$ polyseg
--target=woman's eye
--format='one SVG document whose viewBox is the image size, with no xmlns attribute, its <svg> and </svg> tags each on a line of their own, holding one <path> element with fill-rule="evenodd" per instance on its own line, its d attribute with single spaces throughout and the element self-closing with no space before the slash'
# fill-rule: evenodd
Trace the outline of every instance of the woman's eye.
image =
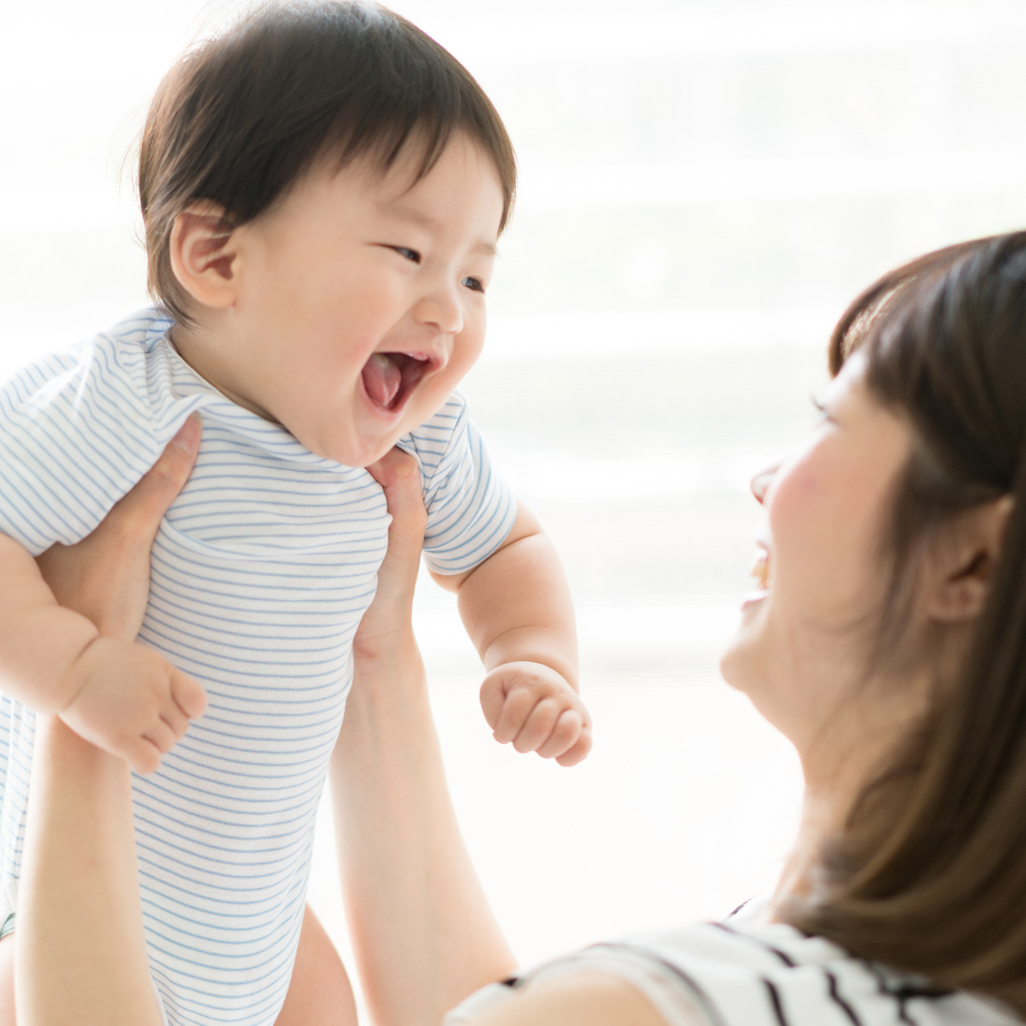
<svg viewBox="0 0 1026 1026">
<path fill-rule="evenodd" d="M 461 284 L 470 289 L 482 293 L 485 291 L 484 285 L 480 279 L 473 277 L 469 277 L 462 279 Z"/>
<path fill-rule="evenodd" d="M 405 247 L 397 246 L 392 246 L 393 250 L 412 262 L 418 264 L 421 262 L 421 254 L 414 250 Z"/>
<path fill-rule="evenodd" d="M 813 396 L 809 396 L 813 406 L 816 411 L 816 422 L 823 422 L 831 419 L 830 411 L 827 406 L 818 400 Z"/>
</svg>

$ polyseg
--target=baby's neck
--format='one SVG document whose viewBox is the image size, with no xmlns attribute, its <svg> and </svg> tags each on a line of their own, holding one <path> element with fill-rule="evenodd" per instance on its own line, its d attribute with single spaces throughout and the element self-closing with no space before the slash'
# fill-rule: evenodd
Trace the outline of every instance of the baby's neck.
<svg viewBox="0 0 1026 1026">
<path fill-rule="evenodd" d="M 198 322 L 188 324 L 178 321 L 173 326 L 169 335 L 171 343 L 182 360 L 198 375 L 214 388 L 235 404 L 273 423 L 278 423 L 269 413 L 247 398 L 237 380 L 238 376 L 235 371 L 236 358 L 242 351 L 241 345 L 225 337 L 226 333 Z"/>
</svg>

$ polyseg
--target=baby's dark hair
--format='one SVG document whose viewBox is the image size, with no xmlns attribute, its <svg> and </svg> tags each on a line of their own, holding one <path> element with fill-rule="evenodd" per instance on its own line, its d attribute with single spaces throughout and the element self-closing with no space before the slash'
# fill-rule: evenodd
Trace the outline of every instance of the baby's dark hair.
<svg viewBox="0 0 1026 1026">
<path fill-rule="evenodd" d="M 455 132 L 464 132 L 494 160 L 505 200 L 499 231 L 506 226 L 515 196 L 516 166 L 512 145 L 497 111 L 469 72 L 439 44 L 402 17 L 367 0 L 296 0 L 259 7 L 229 30 L 187 51 L 166 74 L 150 106 L 141 144 L 138 183 L 148 255 L 148 285 L 153 298 L 178 319 L 188 320 L 187 296 L 172 272 L 169 242 L 176 217 L 193 202 L 207 199 L 225 208 L 226 231 L 253 220 L 273 206 L 320 157 L 332 156 L 340 169 L 359 157 L 371 157 L 385 173 L 411 139 L 421 148 L 415 181 L 429 173 Z"/>
</svg>

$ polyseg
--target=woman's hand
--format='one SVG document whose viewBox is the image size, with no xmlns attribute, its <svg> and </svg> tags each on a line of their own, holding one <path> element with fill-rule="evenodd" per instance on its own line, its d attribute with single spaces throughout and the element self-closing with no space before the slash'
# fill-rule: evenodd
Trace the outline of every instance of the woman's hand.
<svg viewBox="0 0 1026 1026">
<path fill-rule="evenodd" d="M 193 414 L 138 484 L 116 504 L 92 534 L 72 547 L 56 544 L 36 559 L 41 573 L 60 604 L 89 618 L 103 636 L 130 642 L 136 640 L 149 598 L 150 551 L 162 518 L 187 481 L 194 465 L 202 431 L 199 415 Z"/>
<path fill-rule="evenodd" d="M 83 740 L 55 716 L 37 716 L 29 811 L 19 891 L 14 981 L 11 977 L 12 941 L 0 943 L 0 985 L 11 1007 L 12 989 L 17 995 L 17 1015 L 20 1026 L 107 1026 L 114 1022 L 158 1026 L 161 1020 L 148 965 L 139 888 L 132 809 L 132 785 L 128 764 Z M 198 417 L 191 417 L 148 474 L 114 507 L 93 533 L 73 547 L 55 546 L 39 557 L 40 570 L 60 603 L 91 619 L 102 634 L 127 648 L 135 639 L 148 601 L 151 546 L 164 514 L 189 478 L 202 433 Z"/>
<path fill-rule="evenodd" d="M 392 520 L 387 554 L 379 571 L 377 595 L 363 618 L 354 641 L 355 673 L 340 734 L 331 763 L 331 788 L 343 891 L 366 1000 L 374 1021 L 386 1023 L 440 1023 L 445 1012 L 479 987 L 508 975 L 516 964 L 490 911 L 461 837 L 447 788 L 423 668 L 411 625 L 412 602 L 426 520 L 418 468 L 414 458 L 394 449 L 368 470 L 384 489 Z"/>
<path fill-rule="evenodd" d="M 101 633 L 73 664 L 74 698 L 60 712 L 60 718 L 82 738 L 129 762 L 140 773 L 158 770 L 163 756 L 185 735 L 189 721 L 204 714 L 208 700 L 201 685 L 149 648 L 135 643 L 149 597 L 150 551 L 162 518 L 187 481 L 199 447 L 201 427 L 198 415 L 191 416 L 151 469 L 87 538 L 73 546 L 55 545 L 37 559 L 41 573 L 60 605 L 88 617 Z"/>
<path fill-rule="evenodd" d="M 383 488 L 392 520 L 389 528 L 387 554 L 378 572 L 378 584 L 374 600 L 362 619 L 354 640 L 354 656 L 358 661 L 391 652 L 399 638 L 412 638 L 412 605 L 427 518 L 423 497 L 419 468 L 415 458 L 394 447 L 380 461 L 367 467 L 368 471 Z"/>
</svg>

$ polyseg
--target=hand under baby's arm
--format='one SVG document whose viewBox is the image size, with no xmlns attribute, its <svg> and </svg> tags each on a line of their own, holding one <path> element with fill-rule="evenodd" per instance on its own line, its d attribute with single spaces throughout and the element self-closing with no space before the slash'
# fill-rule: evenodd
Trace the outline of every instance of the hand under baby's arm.
<svg viewBox="0 0 1026 1026">
<path fill-rule="evenodd" d="M 84 582 L 96 577 L 82 572 L 90 560 L 92 545 L 113 530 L 105 520 L 89 538 L 70 549 L 57 545 L 36 560 L 17 542 L 0 533 L 0 688 L 39 714 L 57 714 L 84 739 L 124 759 L 142 773 L 158 769 L 161 758 L 185 732 L 189 719 L 201 715 L 207 703 L 202 687 L 155 652 L 134 642 L 149 583 L 148 552 L 144 564 L 129 567 L 123 559 L 110 567 L 121 600 L 117 603 L 92 601 Z M 166 509 L 189 475 L 199 438 L 199 421 L 190 421 L 154 467 L 120 504 L 125 514 L 116 521 L 124 527 L 136 513 L 149 522 L 148 506 Z"/>
<path fill-rule="evenodd" d="M 591 749 L 591 719 L 577 692 L 577 649 L 574 612 L 570 592 L 555 550 L 533 515 L 521 505 L 514 528 L 502 546 L 471 572 L 450 577 L 431 574 L 443 587 L 457 591 L 461 617 L 488 671 L 481 688 L 481 706 L 498 742 L 511 742 L 520 753 L 534 751 L 567 767 L 583 760 Z"/>
</svg>

